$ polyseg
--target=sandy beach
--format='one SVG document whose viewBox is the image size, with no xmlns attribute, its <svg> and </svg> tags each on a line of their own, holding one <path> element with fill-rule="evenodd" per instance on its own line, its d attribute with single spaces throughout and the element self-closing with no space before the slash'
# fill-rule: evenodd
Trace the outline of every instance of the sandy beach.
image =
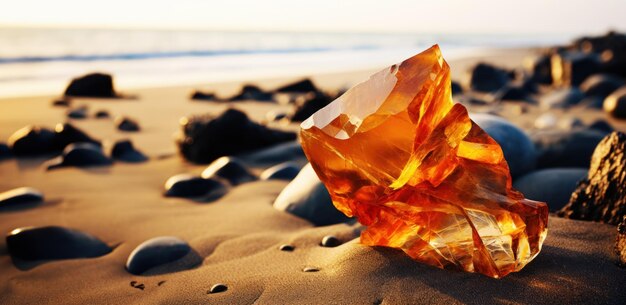
<svg viewBox="0 0 626 305">
<path fill-rule="evenodd" d="M 253 121 L 266 122 L 268 111 L 287 112 L 292 105 L 251 101 L 224 103 L 190 100 L 191 91 L 200 89 L 227 96 L 237 92 L 242 84 L 234 82 L 133 90 L 117 87 L 117 91 L 137 97 L 130 99 L 104 99 L 72 98 L 72 106 L 86 105 L 90 114 L 105 109 L 112 117 L 108 119 L 66 119 L 66 108 L 51 106 L 54 96 L 29 97 L 0 100 L 0 141 L 4 142 L 18 129 L 30 124 L 53 128 L 55 124 L 68 121 L 94 138 L 102 140 L 106 152 L 116 140 L 131 139 L 135 147 L 147 155 L 150 161 L 139 164 L 116 162 L 112 166 L 93 168 L 70 167 L 49 171 L 44 170 L 44 162 L 53 157 L 11 158 L 0 161 L 0 192 L 28 185 L 46 194 L 44 202 L 32 207 L 0 210 L 0 232 L 6 235 L 15 228 L 54 225 L 76 229 L 94 235 L 113 249 L 109 254 L 92 258 L 29 262 L 11 258 L 4 240 L 0 244 L 0 304 L 396 304 L 566 304 L 620 304 L 625 298 L 626 273 L 615 264 L 615 226 L 592 222 L 549 217 L 549 232 L 541 253 L 524 269 L 499 280 L 480 275 L 440 269 L 415 262 L 398 250 L 360 245 L 358 238 L 361 226 L 357 223 L 316 226 L 306 220 L 274 208 L 272 203 L 289 181 L 256 181 L 229 188 L 227 194 L 215 202 L 201 203 L 187 199 L 163 197 L 164 183 L 171 176 L 182 173 L 200 174 L 206 166 L 190 163 L 178 154 L 174 134 L 180 130 L 179 119 L 192 114 L 219 114 L 230 106 L 245 111 Z M 153 268 L 141 275 L 130 274 L 124 266 L 132 250 L 146 240 L 160 236 L 175 236 L 187 242 L 193 250 L 177 261 Z M 481 61 L 508 68 L 519 67 L 527 56 L 539 52 L 534 49 L 504 49 L 490 51 L 480 56 L 451 61 L 453 80 L 462 81 L 470 67 Z M 311 76 L 317 86 L 330 91 L 348 87 L 366 79 L 374 70 Z M 545 112 L 531 105 L 521 116 L 518 103 L 498 105 L 500 115 L 527 131 L 532 131 L 535 119 Z M 606 117 L 603 111 L 575 107 L 551 111 L 557 118 L 578 116 L 585 125 Z M 112 122 L 115 116 L 126 116 L 140 123 L 141 131 L 132 133 L 119 131 Z M 303 77 L 259 80 L 252 82 L 268 90 Z M 253 173 L 258 174 L 276 163 L 248 161 L 241 157 Z M 320 242 L 325 235 L 335 235 L 342 244 L 336 247 L 321 247 Z M 269 126 L 298 132 L 298 123 L 268 122 Z M 626 122 L 609 118 L 608 122 L 617 130 L 626 131 Z M 219 282 L 229 287 L 225 292 L 209 294 L 211 287 Z M 487 106 L 467 105 L 471 112 L 484 112 Z M 307 161 L 303 154 L 289 160 L 302 165 Z M 282 244 L 293 245 L 293 251 L 280 251 Z M 306 267 L 316 268 L 318 272 L 303 272 Z"/>
</svg>

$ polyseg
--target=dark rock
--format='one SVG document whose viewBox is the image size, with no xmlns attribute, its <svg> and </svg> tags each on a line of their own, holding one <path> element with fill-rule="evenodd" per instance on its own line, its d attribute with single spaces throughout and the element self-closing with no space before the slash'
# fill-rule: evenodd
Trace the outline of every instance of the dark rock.
<svg viewBox="0 0 626 305">
<path fill-rule="evenodd" d="M 193 92 L 191 96 L 191 99 L 196 100 L 203 100 L 212 101 L 217 100 L 216 94 L 208 92 L 202 92 L 197 90 Z"/>
<path fill-rule="evenodd" d="M 532 134 L 531 137 L 534 143 L 538 153 L 537 164 L 537 168 L 570 167 L 587 168 L 596 145 L 602 140 L 606 133 L 596 130 L 584 130 L 564 131 L 555 130 L 545 131 L 540 131 Z"/>
<path fill-rule="evenodd" d="M 310 164 L 307 164 L 300 172 L 296 178 L 283 189 L 273 204 L 275 208 L 306 219 L 316 225 L 327 225 L 345 222 L 350 219 L 335 208 L 327 190 L 315 173 Z"/>
<path fill-rule="evenodd" d="M 568 204 L 557 214 L 563 217 L 584 220 L 598 221 L 616 225 L 621 221 L 626 214 L 626 165 L 626 134 L 619 132 L 612 132 L 599 143 L 594 152 L 590 163 L 588 178 L 579 183 Z"/>
<path fill-rule="evenodd" d="M 60 123 L 55 126 L 54 141 L 53 139 L 52 149 L 56 151 L 64 150 L 69 144 L 76 143 L 90 143 L 99 147 L 101 146 L 100 141 L 94 139 L 81 130 L 77 128 L 73 125 L 68 123 Z"/>
<path fill-rule="evenodd" d="M 77 78 L 73 79 L 65 91 L 65 96 L 99 97 L 100 98 L 111 98 L 118 97 L 114 89 L 112 77 L 110 75 L 98 73 L 90 74 Z"/>
<path fill-rule="evenodd" d="M 68 118 L 77 119 L 84 119 L 87 117 L 87 113 L 88 109 L 86 106 L 82 106 L 82 107 L 75 108 L 73 109 L 69 109 L 66 114 Z"/>
<path fill-rule="evenodd" d="M 42 227 L 28 227 L 15 229 L 8 234 L 6 238 L 6 244 L 8 252 L 13 258 L 17 258 L 25 260 L 43 260 L 62 259 L 87 258 L 98 257 L 109 253 L 112 249 L 100 240 L 92 235 L 72 229 L 55 226 L 46 226 Z"/>
<path fill-rule="evenodd" d="M 228 287 L 224 284 L 219 283 L 214 285 L 213 285 L 208 292 L 210 294 L 219 293 L 227 291 Z"/>
<path fill-rule="evenodd" d="M 621 268 L 626 267 L 626 215 L 620 223 L 617 228 L 618 234 L 617 234 L 615 251 L 618 257 L 618 264 Z"/>
<path fill-rule="evenodd" d="M 290 118 L 292 122 L 301 122 L 305 120 L 319 110 L 326 106 L 332 101 L 326 94 L 319 92 L 315 92 L 298 98 L 296 101 L 296 106 L 294 111 Z"/>
<path fill-rule="evenodd" d="M 27 204 L 39 203 L 43 202 L 44 198 L 43 193 L 33 188 L 29 187 L 22 187 L 10 190 L 0 193 L 0 208 L 11 207 Z"/>
<path fill-rule="evenodd" d="M 318 272 L 319 270 L 320 269 L 316 267 L 312 267 L 308 266 L 304 268 L 303 267 L 303 272 Z"/>
<path fill-rule="evenodd" d="M 100 147 L 90 143 L 72 143 L 65 148 L 62 155 L 48 162 L 47 169 L 50 170 L 62 167 L 72 166 L 79 167 L 110 166 L 113 161 L 104 155 Z"/>
<path fill-rule="evenodd" d="M 324 236 L 320 244 L 321 246 L 326 247 L 336 247 L 340 245 L 342 245 L 341 244 L 340 240 L 336 237 L 331 235 L 326 235 L 328 236 Z"/>
<path fill-rule="evenodd" d="M 71 104 L 71 100 L 69 99 L 62 98 L 60 99 L 53 100 L 52 105 L 56 107 L 69 107 Z"/>
<path fill-rule="evenodd" d="M 525 89 L 519 86 L 506 85 L 501 89 L 497 91 L 494 95 L 494 100 L 499 101 L 521 101 L 526 102 L 531 104 L 535 104 L 536 102 Z"/>
<path fill-rule="evenodd" d="M 536 157 L 535 147 L 529 137 L 519 128 L 502 118 L 487 114 L 470 114 L 471 119 L 494 139 L 501 147 L 508 164 L 513 177 L 517 177 L 530 171 L 535 167 Z"/>
<path fill-rule="evenodd" d="M 191 247 L 183 240 L 176 237 L 167 236 L 163 237 L 158 237 L 147 240 L 135 248 L 129 256 L 126 263 L 126 268 L 131 274 L 139 275 L 152 268 L 175 261 L 185 256 L 191 251 Z"/>
<path fill-rule="evenodd" d="M 534 79 L 530 78 L 525 78 L 521 83 L 520 87 L 528 93 L 531 94 L 535 94 L 539 92 L 539 87 L 537 83 Z"/>
<path fill-rule="evenodd" d="M 174 197 L 191 198 L 199 201 L 203 201 L 207 202 L 216 200 L 223 196 L 227 191 L 226 186 L 218 180 L 212 179 L 205 179 L 200 177 L 187 174 L 181 174 L 170 177 L 165 184 L 165 196 L 170 197 Z"/>
<path fill-rule="evenodd" d="M 591 75 L 601 72 L 602 66 L 600 57 L 596 54 L 591 54 L 579 52 L 571 52 L 567 51 L 565 52 L 557 53 L 552 56 L 551 61 L 553 81 L 557 86 L 567 86 L 576 87 L 580 85 L 585 79 Z"/>
<path fill-rule="evenodd" d="M 457 82 L 453 81 L 451 83 L 451 90 L 453 95 L 459 94 L 463 93 L 463 89 L 461 85 Z"/>
<path fill-rule="evenodd" d="M 276 92 L 285 93 L 300 93 L 317 92 L 318 90 L 314 83 L 309 79 L 307 78 L 293 83 L 282 86 L 275 90 Z"/>
<path fill-rule="evenodd" d="M 609 73 L 617 74 L 623 77 L 626 77 L 626 35 L 614 32 L 611 31 L 605 35 L 593 37 L 583 37 L 575 41 L 574 45 L 580 50 L 587 53 L 600 54 L 603 60 L 603 70 Z"/>
<path fill-rule="evenodd" d="M 584 97 L 584 95 L 579 89 L 575 88 L 567 88 L 565 89 L 561 89 L 555 90 L 547 94 L 540 98 L 540 104 L 543 109 L 564 108 L 570 107 L 575 105 L 582 101 Z"/>
<path fill-rule="evenodd" d="M 606 74 L 595 74 L 587 78 L 580 86 L 581 91 L 587 96 L 599 97 L 603 99 L 619 88 L 625 84 L 623 80 L 619 77 L 614 75 Z"/>
<path fill-rule="evenodd" d="M 11 151 L 8 145 L 4 144 L 5 143 L 0 143 L 0 160 L 8 158 L 10 158 L 12 155 Z"/>
<path fill-rule="evenodd" d="M 129 140 L 120 140 L 115 143 L 112 149 L 111 154 L 112 158 L 126 162 L 136 163 L 137 162 L 143 162 L 149 159 L 141 152 L 135 149 L 131 141 Z"/>
<path fill-rule="evenodd" d="M 534 82 L 541 84 L 547 85 L 552 83 L 551 62 L 550 55 L 545 55 L 545 54 L 536 57 L 528 62 L 528 68 L 531 72 L 531 77 Z"/>
<path fill-rule="evenodd" d="M 609 133 L 615 130 L 614 129 L 609 123 L 604 120 L 598 120 L 587 127 L 590 129 L 592 129 L 608 133 Z"/>
<path fill-rule="evenodd" d="M 208 163 L 222 156 L 233 155 L 267 147 L 283 142 L 295 140 L 296 136 L 294 133 L 270 129 L 251 121 L 244 112 L 233 109 L 229 109 L 217 117 L 207 115 L 188 118 L 181 123 L 183 131 L 178 141 L 179 150 L 186 159 L 196 163 Z"/>
<path fill-rule="evenodd" d="M 291 252 L 295 250 L 295 247 L 291 245 L 287 244 L 284 244 L 279 247 L 279 250 L 289 252 Z"/>
<path fill-rule="evenodd" d="M 140 130 L 140 128 L 139 123 L 132 119 L 125 117 L 117 117 L 115 121 L 118 130 L 130 132 L 135 132 Z"/>
<path fill-rule="evenodd" d="M 626 119 L 626 87 L 622 87 L 608 96 L 605 100 L 603 106 L 604 110 L 613 117 L 620 119 Z"/>
<path fill-rule="evenodd" d="M 470 84 L 470 88 L 477 91 L 484 92 L 495 92 L 499 90 L 505 86 L 511 79 L 507 71 L 488 64 L 480 63 L 475 66 L 471 73 Z"/>
<path fill-rule="evenodd" d="M 295 178 L 300 171 L 300 167 L 295 164 L 296 163 L 290 162 L 286 162 L 274 166 L 267 169 L 262 172 L 260 176 L 260 180 L 291 180 Z"/>
<path fill-rule="evenodd" d="M 231 101 L 242 101 L 246 100 L 265 101 L 273 101 L 273 93 L 265 92 L 257 86 L 248 84 L 244 85 L 239 94 L 238 94 L 228 99 Z"/>
<path fill-rule="evenodd" d="M 583 168 L 555 168 L 551 169 L 545 169 L 532 172 L 521 177 L 514 181 L 514 188 L 523 193 L 526 198 L 539 201 L 546 202 L 551 211 L 555 211 L 560 209 L 567 204 L 579 181 L 586 178 L 588 170 Z"/>
<path fill-rule="evenodd" d="M 283 112 L 275 111 L 269 111 L 266 115 L 267 120 L 270 122 L 280 121 L 281 120 L 287 118 L 287 113 Z"/>
<path fill-rule="evenodd" d="M 248 163 L 274 164 L 282 162 L 287 162 L 296 159 L 305 159 L 305 155 L 299 142 L 295 141 L 278 144 L 268 148 L 261 149 L 248 153 L 238 155 L 238 157 Z"/>
<path fill-rule="evenodd" d="M 95 118 L 101 119 L 108 118 L 110 117 L 110 116 L 109 112 L 105 110 L 100 110 L 95 113 Z"/>
<path fill-rule="evenodd" d="M 29 125 L 18 130 L 10 136 L 7 143 L 12 153 L 17 156 L 37 155 L 49 153 L 55 149 L 53 145 L 55 137 L 55 133 L 49 129 L 37 127 L 38 126 Z"/>
<path fill-rule="evenodd" d="M 257 177 L 250 172 L 241 162 L 240 160 L 234 157 L 220 157 L 214 161 L 202 172 L 201 176 L 206 179 L 215 178 L 221 178 L 227 180 L 230 184 L 234 186 L 257 180 Z"/>
</svg>

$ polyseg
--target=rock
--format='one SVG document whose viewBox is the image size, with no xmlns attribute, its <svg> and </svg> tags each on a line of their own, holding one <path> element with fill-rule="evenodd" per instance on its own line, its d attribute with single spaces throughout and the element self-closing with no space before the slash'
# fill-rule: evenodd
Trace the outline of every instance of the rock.
<svg viewBox="0 0 626 305">
<path fill-rule="evenodd" d="M 538 153 L 537 164 L 537 168 L 566 167 L 570 167 L 587 168 L 596 145 L 600 142 L 606 133 L 596 130 L 584 130 L 564 131 L 555 130 L 545 131 L 540 131 L 532 134 L 531 137 L 534 143 Z"/>
<path fill-rule="evenodd" d="M 552 83 L 551 62 L 550 56 L 544 54 L 531 59 L 526 61 L 526 68 L 531 71 L 531 76 L 532 80 L 540 84 L 548 85 Z"/>
<path fill-rule="evenodd" d="M 299 142 L 295 141 L 278 144 L 268 148 L 261 149 L 248 153 L 238 155 L 238 157 L 248 163 L 274 164 L 282 162 L 287 162 L 296 159 L 304 159 L 305 155 Z"/>
<path fill-rule="evenodd" d="M 539 87 L 537 83 L 534 79 L 530 78 L 525 78 L 521 83 L 520 88 L 524 90 L 528 93 L 531 94 L 535 94 L 539 92 Z"/>
<path fill-rule="evenodd" d="M 592 96 L 604 99 L 605 98 L 620 87 L 625 85 L 624 80 L 617 76 L 608 74 L 595 74 L 587 78 L 580 86 L 581 91 L 587 96 Z"/>
<path fill-rule="evenodd" d="M 202 172 L 201 177 L 207 179 L 216 178 L 220 178 L 224 179 L 234 186 L 257 180 L 257 177 L 250 172 L 241 162 L 240 160 L 234 157 L 220 157 L 214 161 Z"/>
<path fill-rule="evenodd" d="M 510 81 L 510 77 L 507 71 L 488 64 L 480 63 L 474 67 L 471 73 L 470 84 L 470 88 L 477 91 L 484 92 L 496 92 L 502 88 Z"/>
<path fill-rule="evenodd" d="M 129 140 L 120 140 L 115 143 L 112 149 L 111 154 L 112 158 L 126 162 L 134 163 L 147 161 L 148 159 L 143 153 L 135 149 L 131 141 Z"/>
<path fill-rule="evenodd" d="M 610 31 L 605 35 L 593 37 L 583 37 L 575 41 L 573 45 L 580 50 L 587 53 L 591 53 L 600 54 L 603 60 L 603 69 L 607 72 L 617 74 L 623 77 L 626 76 L 626 56 L 624 55 L 626 52 L 626 35 Z"/>
<path fill-rule="evenodd" d="M 53 145 L 55 134 L 51 130 L 30 125 L 20 129 L 11 135 L 8 140 L 8 146 L 13 154 L 17 156 L 37 155 L 49 153 L 54 150 Z"/>
<path fill-rule="evenodd" d="M 101 119 L 108 118 L 110 117 L 110 116 L 109 112 L 105 110 L 100 110 L 95 113 L 95 118 Z"/>
<path fill-rule="evenodd" d="M 233 101 L 255 100 L 256 101 L 273 101 L 273 94 L 271 93 L 265 92 L 257 86 L 249 84 L 242 86 L 240 93 L 228 99 L 228 100 Z"/>
<path fill-rule="evenodd" d="M 548 112 L 543 114 L 536 118 L 533 124 L 535 128 L 540 129 L 553 129 L 557 124 L 557 119 L 555 115 L 551 113 Z"/>
<path fill-rule="evenodd" d="M 115 121 L 118 130 L 130 132 L 135 132 L 140 130 L 140 128 L 139 123 L 132 119 L 125 117 L 117 117 Z"/>
<path fill-rule="evenodd" d="M 286 162 L 271 167 L 263 171 L 260 176 L 260 180 L 286 180 L 290 181 L 296 177 L 300 171 L 300 167 L 295 164 L 296 163 L 290 162 Z"/>
<path fill-rule="evenodd" d="M 208 163 L 222 156 L 234 155 L 271 146 L 283 142 L 292 141 L 296 139 L 295 133 L 270 129 L 251 121 L 244 112 L 233 109 L 228 109 L 217 117 L 207 115 L 187 118 L 181 120 L 182 132 L 178 140 L 179 151 L 188 160 L 197 163 Z"/>
<path fill-rule="evenodd" d="M 0 208 L 12 207 L 27 204 L 39 203 L 43 202 L 44 198 L 43 193 L 33 188 L 29 187 L 20 187 L 0 193 Z"/>
<path fill-rule="evenodd" d="M 607 121 L 603 120 L 596 120 L 596 121 L 587 127 L 590 129 L 592 129 L 608 133 L 609 133 L 615 130 L 614 129 Z"/>
<path fill-rule="evenodd" d="M 614 225 L 618 225 L 626 214 L 626 165 L 626 134 L 619 132 L 613 132 L 602 139 L 595 149 L 590 163 L 588 178 L 579 183 L 568 204 L 558 212 L 559 216 L 575 219 L 598 221 Z"/>
<path fill-rule="evenodd" d="M 77 108 L 71 109 L 69 109 L 66 114 L 68 118 L 77 119 L 83 119 L 87 117 L 87 113 L 88 109 L 86 106 L 82 106 Z"/>
<path fill-rule="evenodd" d="M 105 156 L 100 147 L 90 143 L 72 143 L 65 148 L 62 155 L 49 161 L 47 165 L 47 170 L 70 166 L 81 167 L 108 166 L 112 164 L 112 160 Z"/>
<path fill-rule="evenodd" d="M 536 153 L 534 145 L 528 136 L 519 128 L 502 118 L 487 114 L 470 114 L 470 118 L 494 139 L 501 147 L 510 169 L 512 177 L 517 177 L 532 170 L 535 166 L 536 158 Z"/>
<path fill-rule="evenodd" d="M 70 99 L 62 98 L 60 99 L 56 99 L 52 101 L 52 105 L 56 107 L 68 107 L 71 105 L 71 101 Z"/>
<path fill-rule="evenodd" d="M 540 98 L 540 104 L 543 109 L 547 110 L 557 108 L 565 108 L 573 106 L 579 103 L 584 99 L 584 95 L 579 89 L 575 88 L 568 88 L 562 89 L 555 90 L 547 94 Z"/>
<path fill-rule="evenodd" d="M 613 117 L 620 119 L 626 119 L 626 87 L 622 87 L 611 94 L 605 99 L 603 106 L 604 110 Z"/>
<path fill-rule="evenodd" d="M 318 90 L 314 83 L 309 79 L 307 78 L 308 79 L 303 79 L 299 81 L 285 85 L 276 89 L 275 92 L 286 93 L 300 93 L 317 92 Z"/>
<path fill-rule="evenodd" d="M 27 227 L 15 229 L 8 234 L 6 238 L 6 245 L 8 252 L 13 258 L 17 258 L 25 260 L 46 260 L 61 259 L 90 258 L 102 256 L 111 252 L 111 248 L 97 238 L 91 235 L 77 230 L 56 226 L 46 226 L 42 227 Z"/>
<path fill-rule="evenodd" d="M 461 85 L 457 82 L 453 81 L 451 83 L 451 90 L 453 95 L 460 94 L 464 93 L 463 92 L 463 89 Z"/>
<path fill-rule="evenodd" d="M 315 267 L 308 266 L 304 268 L 303 267 L 303 272 L 308 272 L 306 273 L 313 272 L 319 272 L 320 270 L 319 268 Z"/>
<path fill-rule="evenodd" d="M 118 97 L 114 89 L 112 77 L 108 74 L 94 73 L 73 79 L 65 91 L 65 96 L 97 97 L 102 98 L 111 98 Z"/>
<path fill-rule="evenodd" d="M 328 96 L 323 93 L 319 92 L 315 92 L 298 98 L 296 101 L 296 106 L 294 111 L 290 118 L 292 122 L 301 122 L 305 120 L 311 116 L 311 115 L 327 105 L 332 101 Z"/>
<path fill-rule="evenodd" d="M 197 90 L 192 93 L 191 98 L 193 100 L 200 100 L 213 101 L 218 100 L 215 94 L 211 92 L 202 92 Z"/>
<path fill-rule="evenodd" d="M 208 292 L 210 294 L 219 293 L 227 291 L 228 287 L 224 284 L 220 283 L 213 285 Z"/>
<path fill-rule="evenodd" d="M 162 237 L 155 237 L 144 242 L 135 248 L 128 257 L 126 264 L 126 269 L 132 274 L 139 275 L 152 268 L 175 261 L 185 256 L 191 251 L 191 247 L 183 240 L 177 237 L 166 236 Z"/>
<path fill-rule="evenodd" d="M 585 79 L 591 75 L 601 72 L 601 58 L 596 54 L 590 54 L 579 52 L 572 52 L 568 51 L 554 54 L 551 59 L 551 66 L 553 81 L 556 86 L 567 86 L 576 87 L 580 85 Z"/>
<path fill-rule="evenodd" d="M 555 211 L 560 209 L 568 203 L 572 193 L 576 188 L 578 182 L 587 177 L 588 170 L 583 168 L 553 168 L 535 171 L 525 175 L 515 180 L 513 186 L 514 188 L 523 193 L 526 198 L 547 203 L 550 210 Z"/>
<path fill-rule="evenodd" d="M 4 144 L 5 143 L 0 143 L 0 160 L 7 159 L 5 158 L 10 158 L 12 155 L 11 151 L 8 145 Z"/>
<path fill-rule="evenodd" d="M 525 89 L 519 86 L 506 85 L 501 89 L 497 91 L 494 95 L 494 101 L 519 101 L 526 102 L 531 104 L 535 104 L 536 102 Z"/>
<path fill-rule="evenodd" d="M 100 141 L 94 139 L 81 130 L 77 128 L 73 125 L 68 123 L 60 123 L 55 126 L 54 141 L 53 139 L 52 149 L 56 151 L 60 151 L 66 148 L 69 144 L 76 143 L 90 143 L 99 147 L 101 147 Z"/>
<path fill-rule="evenodd" d="M 617 228 L 618 234 L 617 234 L 615 251 L 618 257 L 618 264 L 621 268 L 626 267 L 626 215 L 620 223 Z"/>
<path fill-rule="evenodd" d="M 287 113 L 280 111 L 270 111 L 266 113 L 266 117 L 267 121 L 272 122 L 279 121 L 283 119 L 287 118 Z"/>
<path fill-rule="evenodd" d="M 307 164 L 294 179 L 281 192 L 273 204 L 275 208 L 292 214 L 305 219 L 316 225 L 329 225 L 349 221 L 347 217 L 336 209 L 332 203 L 329 193 L 317 176 L 310 164 Z"/>
<path fill-rule="evenodd" d="M 293 245 L 285 244 L 284 244 L 279 247 L 279 249 L 280 251 L 291 252 L 295 250 L 295 248 Z"/>
<path fill-rule="evenodd" d="M 341 245 L 341 244 L 340 240 L 336 237 L 331 235 L 326 235 L 328 236 L 324 236 L 320 244 L 323 247 L 335 247 Z"/>
<path fill-rule="evenodd" d="M 187 174 L 179 174 L 169 178 L 165 184 L 165 196 L 170 197 L 178 197 L 195 199 L 195 200 L 208 202 L 216 200 L 223 196 L 227 191 L 226 186 L 218 180 L 212 179 L 204 179 L 204 178 Z"/>
</svg>

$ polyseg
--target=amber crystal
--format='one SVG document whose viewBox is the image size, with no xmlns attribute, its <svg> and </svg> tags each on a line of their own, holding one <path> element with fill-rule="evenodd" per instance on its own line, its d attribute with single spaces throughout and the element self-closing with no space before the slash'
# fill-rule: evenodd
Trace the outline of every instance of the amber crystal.
<svg viewBox="0 0 626 305">
<path fill-rule="evenodd" d="M 391 247 L 401 249 L 415 260 L 442 268 L 454 268 L 498 278 L 521 269 L 539 253 L 547 232 L 548 209 L 545 203 L 525 199 L 522 194 L 512 188 L 509 169 L 500 146 L 469 118 L 467 111 L 461 104 L 454 104 L 451 97 L 450 68 L 442 57 L 439 47 L 435 45 L 422 53 L 374 74 L 370 79 L 352 88 L 339 98 L 304 121 L 301 126 L 301 140 L 303 148 L 314 169 L 327 188 L 337 209 L 350 217 L 355 216 L 366 228 L 361 235 L 361 242 L 366 245 Z"/>
</svg>

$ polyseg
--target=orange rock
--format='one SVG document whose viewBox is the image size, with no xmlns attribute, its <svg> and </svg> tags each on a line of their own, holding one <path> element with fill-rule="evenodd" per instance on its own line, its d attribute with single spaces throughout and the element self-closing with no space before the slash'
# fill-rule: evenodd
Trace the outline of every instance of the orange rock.
<svg viewBox="0 0 626 305">
<path fill-rule="evenodd" d="M 368 245 L 384 246 L 401 249 L 415 260 L 442 268 L 454 268 L 498 278 L 519 270 L 537 255 L 547 234 L 548 209 L 545 203 L 525 199 L 522 194 L 512 188 L 509 168 L 499 145 L 471 120 L 464 106 L 452 102 L 449 66 L 442 57 L 439 47 L 435 45 L 426 51 L 371 76 L 369 80 L 359 84 L 303 122 L 301 126 L 301 140 L 304 151 L 316 172 L 329 191 L 337 209 L 350 217 L 355 216 L 367 229 L 361 234 L 361 243 Z"/>
</svg>

